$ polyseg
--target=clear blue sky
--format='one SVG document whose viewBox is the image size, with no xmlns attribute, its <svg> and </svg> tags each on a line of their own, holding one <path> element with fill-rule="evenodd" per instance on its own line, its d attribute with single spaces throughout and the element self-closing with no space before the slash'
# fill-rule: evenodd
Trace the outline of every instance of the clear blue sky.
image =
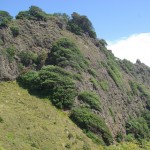
<svg viewBox="0 0 150 150">
<path fill-rule="evenodd" d="M 31 5 L 35 5 L 41 8 L 48 13 L 52 13 L 57 12 L 66 13 L 69 15 L 73 12 L 77 12 L 82 15 L 86 15 L 91 20 L 99 38 L 104 38 L 104 39 L 109 41 L 113 41 L 120 38 L 121 37 L 126 37 L 132 34 L 138 33 L 149 32 L 150 32 L 150 0 L 0 0 L 0 10 L 4 10 L 8 11 L 11 15 L 15 16 L 19 11 L 24 10 L 28 10 L 28 9 Z"/>
</svg>

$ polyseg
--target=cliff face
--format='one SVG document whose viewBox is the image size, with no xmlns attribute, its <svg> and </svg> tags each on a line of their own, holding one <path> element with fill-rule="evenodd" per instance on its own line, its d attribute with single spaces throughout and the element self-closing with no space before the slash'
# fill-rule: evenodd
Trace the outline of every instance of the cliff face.
<svg viewBox="0 0 150 150">
<path fill-rule="evenodd" d="M 30 20 L 15 20 L 11 22 L 8 28 L 4 28 L 0 29 L 0 80 L 3 81 L 10 80 L 14 80 L 21 73 L 31 69 L 35 70 L 39 70 L 43 65 L 52 64 L 49 62 L 49 58 L 51 55 L 51 50 L 53 43 L 63 37 L 70 39 L 75 43 L 88 63 L 88 67 L 80 72 L 81 79 L 76 81 L 76 85 L 78 93 L 85 91 L 94 91 L 99 95 L 102 108 L 101 112 L 92 110 L 104 119 L 108 126 L 114 137 L 119 133 L 126 133 L 125 127 L 125 123 L 132 117 L 136 117 L 141 115 L 142 111 L 148 109 L 148 99 L 146 94 L 150 89 L 150 68 L 138 61 L 135 65 L 126 60 L 122 61 L 116 58 L 109 49 L 108 51 L 103 41 L 96 39 L 90 38 L 87 34 L 80 35 L 76 35 L 66 30 L 66 24 L 60 20 L 56 18 L 52 18 L 46 22 Z M 19 29 L 19 35 L 14 37 L 10 28 L 12 26 L 17 26 Z M 64 68 L 71 72 L 80 74 L 78 70 L 68 66 Z M 81 105 L 81 101 L 76 97 L 76 105 Z M 23 58 L 25 54 L 27 57 Z M 136 86 L 136 89 L 133 87 Z"/>
</svg>

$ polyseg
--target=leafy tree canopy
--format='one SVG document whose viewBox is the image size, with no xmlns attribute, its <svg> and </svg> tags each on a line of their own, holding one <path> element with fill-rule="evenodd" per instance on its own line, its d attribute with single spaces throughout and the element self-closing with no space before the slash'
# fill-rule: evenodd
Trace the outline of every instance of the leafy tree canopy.
<svg viewBox="0 0 150 150">
<path fill-rule="evenodd" d="M 91 21 L 86 17 L 88 16 L 80 15 L 79 14 L 75 12 L 72 14 L 72 18 L 69 22 L 68 25 L 68 29 L 76 34 L 81 35 L 83 33 L 88 33 L 90 37 L 95 38 L 96 38 L 96 34 L 93 27 Z"/>
<path fill-rule="evenodd" d="M 30 71 L 24 74 L 20 75 L 17 79 L 18 83 L 22 86 L 28 89 L 32 92 L 35 92 L 43 96 L 48 96 L 52 102 L 57 108 L 65 109 L 69 109 L 73 106 L 75 95 L 76 97 L 76 90 L 74 80 L 72 79 L 72 75 L 63 69 L 59 67 L 54 66 L 50 65 L 52 66 L 47 66 L 43 67 L 40 71 L 36 72 L 37 71 Z"/>
<path fill-rule="evenodd" d="M 11 21 L 13 17 L 6 11 L 0 11 L 0 25 L 1 27 L 5 27 L 8 26 L 9 21 Z"/>
<path fill-rule="evenodd" d="M 16 15 L 16 19 L 25 19 L 23 18 L 28 19 L 30 20 L 31 19 L 39 21 L 47 21 L 47 14 L 40 8 L 36 6 L 31 6 L 28 11 L 23 11 L 19 12 L 17 16 Z"/>
</svg>

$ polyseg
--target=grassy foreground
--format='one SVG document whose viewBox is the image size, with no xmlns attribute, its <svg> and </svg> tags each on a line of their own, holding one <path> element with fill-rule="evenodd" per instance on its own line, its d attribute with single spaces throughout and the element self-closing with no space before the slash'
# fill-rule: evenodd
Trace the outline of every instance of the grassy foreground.
<svg viewBox="0 0 150 150">
<path fill-rule="evenodd" d="M 90 150 L 99 150 L 104 149 L 96 145 L 87 137 L 83 133 L 75 124 L 70 121 L 66 114 L 60 111 L 51 105 L 49 101 L 45 99 L 39 99 L 34 96 L 30 95 L 27 90 L 21 88 L 14 82 L 1 82 L 0 85 L 0 150 L 41 150 L 63 150 L 67 149 Z"/>
<path fill-rule="evenodd" d="M 50 104 L 50 102 L 46 99 L 40 99 L 36 97 L 29 94 L 28 91 L 18 86 L 16 82 L 0 82 L 0 150 L 65 150 L 69 149 L 74 150 L 150 150 L 150 143 L 144 143 L 144 147 L 140 148 L 137 144 L 133 143 L 122 143 L 118 145 L 114 145 L 107 147 L 103 147 L 95 145 L 74 123 L 72 123 L 66 114 L 60 111 Z"/>
</svg>

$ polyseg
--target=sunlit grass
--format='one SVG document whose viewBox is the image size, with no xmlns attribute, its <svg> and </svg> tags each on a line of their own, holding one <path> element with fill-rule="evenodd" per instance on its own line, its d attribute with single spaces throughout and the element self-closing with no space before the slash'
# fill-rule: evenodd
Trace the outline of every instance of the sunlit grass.
<svg viewBox="0 0 150 150">
<path fill-rule="evenodd" d="M 103 149 L 92 143 L 92 141 L 84 135 L 82 131 L 70 120 L 65 112 L 60 111 L 50 104 L 50 101 L 46 99 L 39 99 L 36 97 L 29 94 L 27 90 L 21 88 L 14 82 L 0 82 L 0 116 L 2 121 L 0 122 L 0 150 L 4 150 L 1 147 L 7 150 L 34 150 L 38 149 L 43 150 L 52 150 L 56 149 L 60 150 L 71 149 L 78 149 L 89 148 L 92 150 Z"/>
</svg>

